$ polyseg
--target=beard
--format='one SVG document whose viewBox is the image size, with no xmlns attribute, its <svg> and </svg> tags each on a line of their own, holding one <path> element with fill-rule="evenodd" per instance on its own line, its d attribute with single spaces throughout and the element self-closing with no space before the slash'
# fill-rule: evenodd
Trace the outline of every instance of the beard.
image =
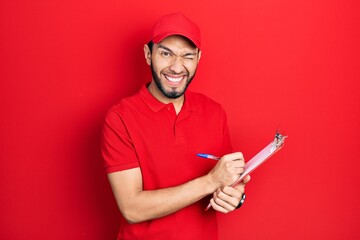
<svg viewBox="0 0 360 240">
<path fill-rule="evenodd" d="M 176 91 L 175 87 L 174 89 L 173 87 L 171 91 L 167 91 L 161 82 L 160 76 L 157 74 L 152 64 L 150 66 L 152 74 L 152 76 L 157 87 L 164 96 L 171 99 L 176 99 L 182 96 L 185 92 L 195 75 L 196 71 L 196 69 L 193 76 L 187 78 L 185 88 L 180 91 Z"/>
</svg>

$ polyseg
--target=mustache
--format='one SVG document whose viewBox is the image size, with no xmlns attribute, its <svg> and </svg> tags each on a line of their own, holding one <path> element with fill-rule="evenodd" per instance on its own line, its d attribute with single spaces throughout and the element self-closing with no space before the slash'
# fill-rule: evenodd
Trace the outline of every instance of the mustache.
<svg viewBox="0 0 360 240">
<path fill-rule="evenodd" d="M 177 72 L 170 70 L 166 70 L 161 72 L 164 74 L 166 74 L 176 76 L 189 76 L 189 72 L 187 71 Z"/>
</svg>

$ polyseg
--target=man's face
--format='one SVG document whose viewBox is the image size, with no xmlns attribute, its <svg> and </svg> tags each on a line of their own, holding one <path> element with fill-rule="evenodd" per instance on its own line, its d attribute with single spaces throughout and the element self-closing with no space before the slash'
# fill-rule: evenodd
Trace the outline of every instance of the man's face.
<svg viewBox="0 0 360 240">
<path fill-rule="evenodd" d="M 157 93 L 170 99 L 176 99 L 182 96 L 195 75 L 200 56 L 199 50 L 187 39 L 180 36 L 175 35 L 166 38 L 158 44 L 154 44 L 151 56 L 150 64 L 152 72 L 153 79 L 158 89 Z"/>
</svg>

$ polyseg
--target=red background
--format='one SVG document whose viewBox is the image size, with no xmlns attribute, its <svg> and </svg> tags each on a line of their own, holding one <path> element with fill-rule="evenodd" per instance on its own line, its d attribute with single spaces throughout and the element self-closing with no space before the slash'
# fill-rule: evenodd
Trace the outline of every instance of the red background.
<svg viewBox="0 0 360 240">
<path fill-rule="evenodd" d="M 119 214 L 103 169 L 99 151 L 101 125 L 107 109 L 118 100 L 135 92 L 146 81 L 150 80 L 149 70 L 144 60 L 142 48 L 146 40 L 146 33 L 156 18 L 165 13 L 181 10 L 200 25 L 203 35 L 203 53 L 197 76 L 191 86 L 192 90 L 205 93 L 221 103 L 228 112 L 231 135 L 235 148 L 249 159 L 269 142 L 278 126 L 289 136 L 285 147 L 252 175 L 252 181 L 247 187 L 247 200 L 242 209 L 220 217 L 220 239 L 359 239 L 360 141 L 360 18 L 358 1 L 326 0 L 267 0 L 239 1 L 231 0 L 199 2 L 191 0 L 172 2 L 161 0 L 146 1 L 24 0 L 13 0 L 0 2 L 0 55 L 0 101 L 1 105 L 0 136 L 0 238 L 5 240 L 40 239 L 94 240 L 115 239 Z"/>
</svg>

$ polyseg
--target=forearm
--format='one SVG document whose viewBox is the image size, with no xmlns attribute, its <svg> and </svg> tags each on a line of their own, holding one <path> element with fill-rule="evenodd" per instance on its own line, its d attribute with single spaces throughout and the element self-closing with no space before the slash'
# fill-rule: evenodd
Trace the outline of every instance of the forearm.
<svg viewBox="0 0 360 240">
<path fill-rule="evenodd" d="M 118 205 L 121 212 L 128 222 L 135 223 L 163 217 L 179 210 L 187 206 L 216 191 L 217 187 L 228 186 L 235 182 L 243 171 L 244 161 L 241 153 L 233 153 L 223 156 L 218 162 L 214 168 L 206 175 L 202 176 L 178 186 L 168 188 L 153 190 L 143 190 L 142 176 L 140 168 L 135 168 L 112 173 L 108 174 L 109 179 Z"/>
<path fill-rule="evenodd" d="M 212 183 L 207 175 L 205 175 L 178 186 L 155 190 L 149 190 L 145 191 L 140 188 L 126 195 L 125 195 L 118 191 L 115 190 L 120 188 L 113 186 L 115 181 L 110 178 L 112 184 L 114 193 L 120 210 L 129 223 L 136 223 L 159 218 L 168 215 L 196 202 L 215 191 L 218 186 Z"/>
</svg>

